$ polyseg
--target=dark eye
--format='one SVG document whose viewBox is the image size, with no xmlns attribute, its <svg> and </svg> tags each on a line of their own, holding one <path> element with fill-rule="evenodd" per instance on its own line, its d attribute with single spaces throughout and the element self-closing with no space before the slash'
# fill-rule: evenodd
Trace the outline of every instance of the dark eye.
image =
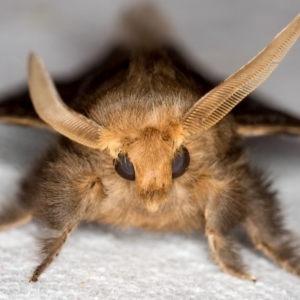
<svg viewBox="0 0 300 300">
<path fill-rule="evenodd" d="M 190 158 L 188 150 L 184 147 L 183 147 L 180 152 L 174 159 L 172 163 L 172 177 L 173 179 L 179 177 L 185 173 L 188 168 L 190 162 Z"/>
<path fill-rule="evenodd" d="M 135 179 L 135 171 L 133 165 L 130 161 L 126 155 L 119 154 L 119 159 L 115 161 L 115 169 L 118 174 L 119 175 L 125 179 L 134 181 Z"/>
</svg>

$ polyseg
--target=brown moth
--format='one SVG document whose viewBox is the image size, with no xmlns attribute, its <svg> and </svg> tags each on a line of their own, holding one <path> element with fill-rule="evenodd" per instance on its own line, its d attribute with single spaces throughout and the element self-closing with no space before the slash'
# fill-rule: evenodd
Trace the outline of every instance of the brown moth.
<svg viewBox="0 0 300 300">
<path fill-rule="evenodd" d="M 237 225 L 242 225 L 256 248 L 283 268 L 300 276 L 300 252 L 295 245 L 292 233 L 284 227 L 278 200 L 264 180 L 261 172 L 251 167 L 241 143 L 242 137 L 282 133 L 300 134 L 300 120 L 289 115 L 262 105 L 249 98 L 241 102 L 269 76 L 296 41 L 300 34 L 300 14 L 274 38 L 274 40 L 251 61 L 216 87 L 191 67 L 168 39 L 162 38 L 160 29 L 152 18 L 139 18 L 131 16 L 130 22 L 136 30 L 130 43 L 124 42 L 117 45 L 104 61 L 71 81 L 54 84 L 40 58 L 35 54 L 30 54 L 28 78 L 31 101 L 27 92 L 16 95 L 1 103 L 1 121 L 58 131 L 61 135 L 60 139 L 50 147 L 23 182 L 18 203 L 0 212 L 0 230 L 21 225 L 36 217 L 52 234 L 44 238 L 42 249 L 43 259 L 29 280 L 36 281 L 59 253 L 68 237 L 81 221 L 106 223 L 122 227 L 132 226 L 155 231 L 181 231 L 204 230 L 207 237 L 212 257 L 223 271 L 242 279 L 255 280 L 248 272 L 237 250 L 232 231 Z"/>
</svg>

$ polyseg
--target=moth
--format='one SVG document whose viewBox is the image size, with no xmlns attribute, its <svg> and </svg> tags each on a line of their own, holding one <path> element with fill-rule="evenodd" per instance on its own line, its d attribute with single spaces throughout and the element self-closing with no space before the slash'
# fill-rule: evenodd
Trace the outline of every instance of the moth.
<svg viewBox="0 0 300 300">
<path fill-rule="evenodd" d="M 292 116 L 265 106 L 247 96 L 261 84 L 274 70 L 300 35 L 300 14 L 275 37 L 272 42 L 253 59 L 223 82 L 216 86 L 192 68 L 185 58 L 162 32 L 162 23 L 158 22 L 156 17 L 140 18 L 139 14 L 130 16 L 131 38 L 116 45 L 103 61 L 69 81 L 54 83 L 41 59 L 35 54 L 29 56 L 28 77 L 29 90 L 10 97 L 0 103 L 0 119 L 4 122 L 37 127 L 58 132 L 61 136 L 37 162 L 23 182 L 17 203 L 8 204 L 0 213 L 0 230 L 22 225 L 34 218 L 49 230 L 42 240 L 41 252 L 43 257 L 29 280 L 35 282 L 60 252 L 67 239 L 81 221 L 109 224 L 122 227 L 133 226 L 148 230 L 161 231 L 185 231 L 204 230 L 212 257 L 221 270 L 238 278 L 256 281 L 255 277 L 250 274 L 240 255 L 232 232 L 235 227 L 242 226 L 249 236 L 255 247 L 280 266 L 296 275 L 300 276 L 300 255 L 292 233 L 284 227 L 278 199 L 264 179 L 263 173 L 251 166 L 241 141 L 244 137 L 273 134 L 300 134 L 300 120 Z"/>
</svg>

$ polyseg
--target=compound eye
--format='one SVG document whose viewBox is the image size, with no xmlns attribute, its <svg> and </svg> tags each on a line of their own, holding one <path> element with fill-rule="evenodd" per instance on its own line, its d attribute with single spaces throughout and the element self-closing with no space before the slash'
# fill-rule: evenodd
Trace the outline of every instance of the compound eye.
<svg viewBox="0 0 300 300">
<path fill-rule="evenodd" d="M 172 179 L 177 178 L 184 174 L 188 168 L 190 162 L 190 158 L 188 150 L 184 147 L 183 146 L 181 150 L 178 154 L 174 159 L 172 163 Z"/>
<path fill-rule="evenodd" d="M 125 155 L 119 154 L 119 159 L 115 161 L 115 170 L 123 179 L 134 181 L 135 179 L 135 172 L 133 164 L 130 162 L 129 158 Z"/>
</svg>

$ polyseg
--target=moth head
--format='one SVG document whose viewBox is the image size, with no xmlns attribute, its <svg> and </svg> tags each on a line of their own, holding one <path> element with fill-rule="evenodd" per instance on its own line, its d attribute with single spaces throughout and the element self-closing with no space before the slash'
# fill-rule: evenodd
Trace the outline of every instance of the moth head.
<svg viewBox="0 0 300 300">
<path fill-rule="evenodd" d="M 183 147 L 183 133 L 178 134 L 182 138 L 174 137 L 173 129 L 160 130 L 154 126 L 141 129 L 139 135 L 126 143 L 117 142 L 111 149 L 111 154 L 115 160 L 115 170 L 122 177 L 128 180 L 135 180 L 137 192 L 149 211 L 155 211 L 165 201 L 173 179 L 185 173 L 189 162 L 189 154 L 187 149 Z M 228 114 L 231 110 L 251 92 L 259 86 L 272 72 L 287 53 L 300 35 L 300 14 L 285 29 L 278 34 L 272 42 L 253 59 L 242 68 L 200 99 L 184 114 L 180 123 L 175 125 L 188 135 L 198 134 L 212 127 Z M 64 103 L 59 96 L 51 79 L 43 63 L 35 54 L 31 54 L 29 60 L 29 88 L 33 104 L 38 115 L 43 120 L 61 134 L 76 142 L 93 149 L 103 149 L 104 140 L 107 135 L 106 128 L 69 108 Z"/>
<path fill-rule="evenodd" d="M 136 188 L 138 194 L 148 211 L 153 212 L 157 210 L 167 199 L 168 192 L 172 184 L 172 180 L 181 176 L 185 173 L 189 165 L 190 159 L 188 150 L 182 146 L 176 147 L 176 130 L 170 126 L 166 132 L 153 127 L 148 127 L 141 129 L 135 139 L 128 143 L 123 143 L 122 151 L 115 161 L 115 170 L 120 176 L 127 180 L 135 180 Z"/>
</svg>

